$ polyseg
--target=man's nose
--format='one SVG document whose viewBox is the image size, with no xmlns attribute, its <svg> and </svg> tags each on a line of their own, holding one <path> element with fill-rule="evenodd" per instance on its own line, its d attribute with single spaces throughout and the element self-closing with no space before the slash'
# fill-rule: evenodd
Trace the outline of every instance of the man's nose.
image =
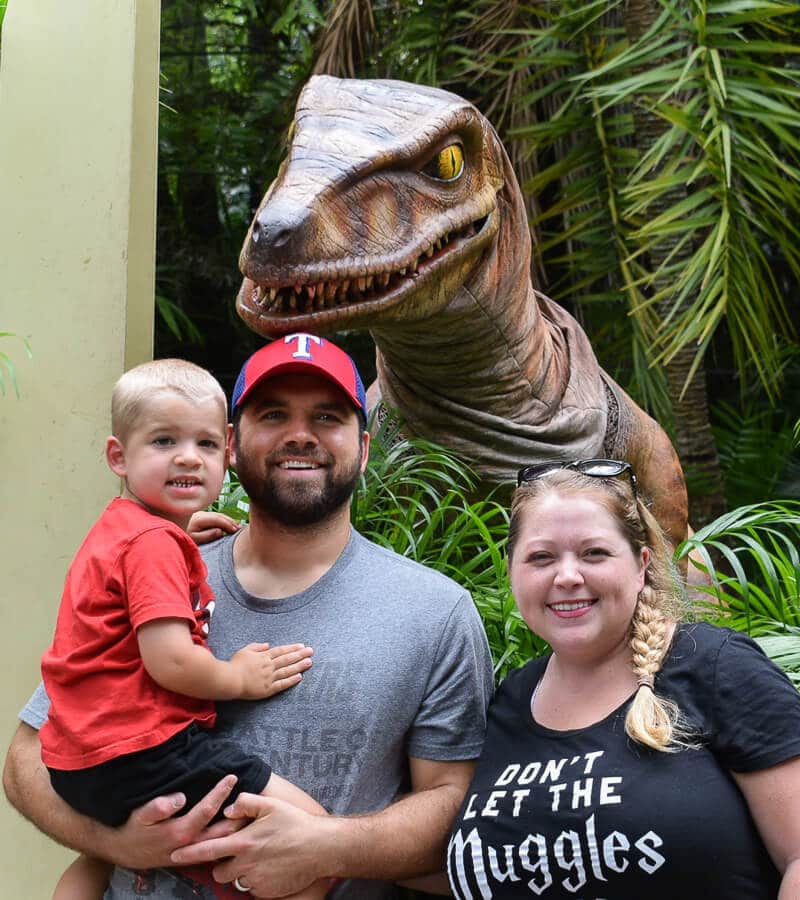
<svg viewBox="0 0 800 900">
<path fill-rule="evenodd" d="M 294 416 L 287 420 L 284 434 L 284 438 L 287 443 L 296 443 L 302 446 L 315 445 L 318 443 L 318 438 L 313 421 L 304 416 Z"/>
</svg>

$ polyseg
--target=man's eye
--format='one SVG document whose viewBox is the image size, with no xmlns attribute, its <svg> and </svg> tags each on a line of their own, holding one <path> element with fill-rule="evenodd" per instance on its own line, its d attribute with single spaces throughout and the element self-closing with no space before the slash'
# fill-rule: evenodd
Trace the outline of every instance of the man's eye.
<svg viewBox="0 0 800 900">
<path fill-rule="evenodd" d="M 440 150 L 423 168 L 422 173 L 436 180 L 450 182 L 457 180 L 462 175 L 464 168 L 464 159 L 462 147 L 456 142 Z"/>
</svg>

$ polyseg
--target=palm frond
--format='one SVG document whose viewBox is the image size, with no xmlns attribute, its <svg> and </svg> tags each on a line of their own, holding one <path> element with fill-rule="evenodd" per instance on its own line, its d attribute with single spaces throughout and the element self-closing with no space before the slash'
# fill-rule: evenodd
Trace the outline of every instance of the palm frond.
<svg viewBox="0 0 800 900">
<path fill-rule="evenodd" d="M 661 18 L 643 38 L 579 80 L 606 110 L 632 100 L 646 104 L 665 124 L 665 129 L 631 173 L 623 194 L 622 215 L 632 223 L 642 223 L 628 235 L 639 256 L 675 239 L 675 235 L 693 235 L 693 253 L 673 269 L 654 270 L 644 288 L 652 305 L 668 301 L 672 312 L 665 315 L 655 338 L 655 362 L 669 363 L 685 346 L 696 345 L 698 362 L 718 326 L 726 320 L 738 371 L 754 372 L 773 400 L 781 374 L 782 341 L 794 335 L 792 323 L 763 247 L 768 244 L 778 247 L 791 272 L 800 274 L 800 256 L 794 230 L 800 208 L 800 147 L 796 136 L 800 123 L 800 74 L 796 67 L 771 65 L 764 53 L 774 40 L 776 54 L 798 54 L 798 45 L 783 39 L 799 35 L 796 3 L 692 4 L 664 0 Z M 674 200 L 675 186 L 683 181 L 687 189 Z M 646 59 L 647 66 L 636 72 L 636 62 Z M 666 273 L 675 276 L 661 288 Z"/>
<path fill-rule="evenodd" d="M 800 495 L 800 460 L 794 446 L 791 424 L 785 417 L 765 404 L 761 395 L 746 403 L 742 408 L 736 408 L 728 403 L 719 403 L 713 407 L 714 434 L 725 484 L 725 493 L 731 507 L 754 503 L 764 496 L 797 499 Z"/>
<path fill-rule="evenodd" d="M 677 559 L 688 557 L 691 564 L 703 569 L 711 579 L 710 585 L 698 589 L 712 601 L 702 608 L 704 615 L 719 623 L 745 631 L 754 636 L 779 632 L 800 626 L 800 501 L 786 500 L 743 506 L 728 513 L 701 529 L 679 547 L 676 554 Z M 704 559 L 704 566 L 698 565 L 692 557 Z"/>
<path fill-rule="evenodd" d="M 344 78 L 355 78 L 369 55 L 375 23 L 371 0 L 337 0 L 332 5 L 326 25 L 319 38 L 314 73 L 332 75 Z"/>
</svg>

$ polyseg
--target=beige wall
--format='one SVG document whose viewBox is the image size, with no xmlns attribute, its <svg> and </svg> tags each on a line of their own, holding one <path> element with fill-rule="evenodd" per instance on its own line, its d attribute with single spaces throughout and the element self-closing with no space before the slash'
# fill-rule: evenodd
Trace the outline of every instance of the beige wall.
<svg viewBox="0 0 800 900">
<path fill-rule="evenodd" d="M 0 736 L 2 756 L 16 726 L 16 713 L 38 680 L 38 657 L 50 637 L 65 570 L 87 527 L 117 488 L 102 461 L 101 451 L 107 430 L 110 387 L 123 369 L 152 356 L 159 17 L 159 0 L 10 0 L 3 28 L 0 85 L 0 331 L 13 331 L 29 339 L 34 358 L 28 361 L 20 343 L 0 337 L 0 351 L 12 357 L 20 384 L 20 399 L 8 388 L 0 400 L 0 615 L 1 619 Z M 2 897 L 48 898 L 67 855 L 42 837 L 1 799 L 0 806 Z"/>
</svg>

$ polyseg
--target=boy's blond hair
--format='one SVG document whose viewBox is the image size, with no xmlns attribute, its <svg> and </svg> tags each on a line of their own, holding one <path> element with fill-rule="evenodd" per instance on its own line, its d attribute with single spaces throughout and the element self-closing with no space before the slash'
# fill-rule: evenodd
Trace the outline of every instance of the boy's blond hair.
<svg viewBox="0 0 800 900">
<path fill-rule="evenodd" d="M 224 426 L 227 422 L 227 403 L 223 389 L 210 372 L 186 360 L 170 358 L 155 360 L 141 364 L 124 373 L 117 381 L 112 391 L 111 418 L 112 435 L 123 442 L 142 416 L 147 412 L 148 403 L 167 392 L 175 394 L 194 403 L 217 400 L 219 404 Z"/>
</svg>

